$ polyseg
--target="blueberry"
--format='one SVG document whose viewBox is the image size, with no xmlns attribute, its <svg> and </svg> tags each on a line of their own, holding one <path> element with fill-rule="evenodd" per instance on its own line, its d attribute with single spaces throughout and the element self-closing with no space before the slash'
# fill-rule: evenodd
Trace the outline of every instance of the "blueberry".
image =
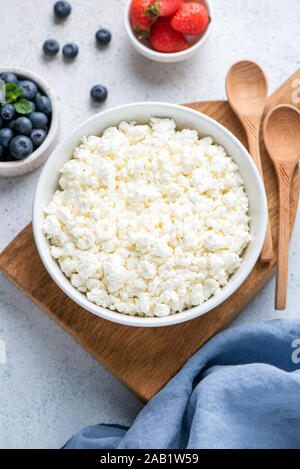
<svg viewBox="0 0 300 469">
<path fill-rule="evenodd" d="M 18 80 L 17 76 L 14 73 L 8 72 L 1 75 L 1 79 L 6 83 L 14 83 L 18 85 Z"/>
<path fill-rule="evenodd" d="M 16 124 L 16 119 L 12 119 L 14 120 L 11 120 L 6 123 L 6 127 L 12 130 L 14 130 L 15 122 Z"/>
<path fill-rule="evenodd" d="M 0 130 L 3 126 L 3 121 L 0 115 Z"/>
<path fill-rule="evenodd" d="M 2 158 L 2 157 L 4 154 L 4 149 L 2 145 L 0 143 L 0 162 Z"/>
<path fill-rule="evenodd" d="M 18 136 L 13 137 L 10 143 L 9 148 L 10 154 L 15 158 L 19 160 L 20 160 L 26 157 L 33 152 L 33 145 L 31 139 L 26 136 L 22 135 L 18 135 Z"/>
<path fill-rule="evenodd" d="M 35 83 L 31 81 L 27 80 L 21 80 L 23 81 L 19 81 L 19 87 L 23 88 L 24 90 L 23 95 L 22 93 L 21 98 L 26 98 L 24 99 L 30 100 L 34 99 L 37 93 L 37 87 Z"/>
<path fill-rule="evenodd" d="M 52 112 L 52 108 L 50 99 L 46 96 L 44 96 L 39 93 L 38 93 L 35 99 L 36 106 L 37 110 L 46 114 L 47 115 L 48 115 Z"/>
<path fill-rule="evenodd" d="M 63 54 L 65 58 L 70 59 L 74 59 L 78 54 L 79 50 L 78 46 L 74 43 L 68 43 L 64 45 L 63 50 Z"/>
<path fill-rule="evenodd" d="M 99 44 L 103 45 L 107 45 L 111 40 L 111 35 L 110 31 L 104 28 L 100 28 L 96 33 L 96 39 Z"/>
<path fill-rule="evenodd" d="M 95 102 L 101 102 L 105 101 L 108 95 L 107 89 L 102 85 L 96 85 L 94 86 L 93 86 L 90 92 L 90 94 L 92 98 Z"/>
<path fill-rule="evenodd" d="M 32 124 L 32 128 L 35 129 L 46 129 L 47 127 L 48 122 L 48 118 L 44 113 L 38 112 L 32 112 L 29 116 L 29 118 Z"/>
<path fill-rule="evenodd" d="M 36 111 L 36 106 L 35 102 L 29 100 L 29 102 L 31 105 L 31 110 L 32 108 L 31 113 Z"/>
<path fill-rule="evenodd" d="M 10 142 L 13 137 L 13 132 L 11 129 L 7 128 L 2 128 L 0 131 L 0 144 L 5 148 L 7 148 Z"/>
<path fill-rule="evenodd" d="M 60 47 L 58 41 L 57 41 L 54 39 L 49 39 L 45 41 L 43 45 L 43 50 L 46 55 L 51 56 L 55 56 L 59 51 Z"/>
<path fill-rule="evenodd" d="M 15 109 L 13 105 L 11 104 L 6 104 L 2 106 L 1 111 L 1 117 L 6 121 L 13 119 L 13 118 L 15 115 Z"/>
<path fill-rule="evenodd" d="M 31 140 L 35 148 L 41 145 L 45 139 L 47 135 L 47 132 L 43 129 L 33 129 L 30 135 Z"/>
<path fill-rule="evenodd" d="M 64 18 L 68 16 L 71 12 L 71 6 L 68 1 L 63 0 L 61 1 L 57 1 L 54 6 L 54 13 L 57 17 L 62 18 Z"/>
<path fill-rule="evenodd" d="M 18 117 L 16 120 L 14 127 L 14 130 L 15 134 L 28 135 L 29 135 L 32 130 L 32 124 L 31 120 L 27 117 Z"/>
</svg>

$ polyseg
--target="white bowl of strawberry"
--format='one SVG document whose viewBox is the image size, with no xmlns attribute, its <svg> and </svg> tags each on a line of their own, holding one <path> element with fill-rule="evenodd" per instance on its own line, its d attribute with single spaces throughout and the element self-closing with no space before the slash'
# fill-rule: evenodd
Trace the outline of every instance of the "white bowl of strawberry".
<svg viewBox="0 0 300 469">
<path fill-rule="evenodd" d="M 176 62 L 184 60 L 195 54 L 204 43 L 210 34 L 212 23 L 213 12 L 210 0 L 129 0 L 125 14 L 125 24 L 126 30 L 131 41 L 136 50 L 146 57 L 153 60 L 161 62 Z"/>
</svg>

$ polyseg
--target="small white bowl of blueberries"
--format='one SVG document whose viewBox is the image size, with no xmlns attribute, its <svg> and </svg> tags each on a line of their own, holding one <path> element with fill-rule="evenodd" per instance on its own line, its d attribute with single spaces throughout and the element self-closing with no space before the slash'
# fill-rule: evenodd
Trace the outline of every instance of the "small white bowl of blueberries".
<svg viewBox="0 0 300 469">
<path fill-rule="evenodd" d="M 45 80 L 33 72 L 19 67 L 0 67 L 0 177 L 10 177 L 23 175 L 36 169 L 45 162 L 55 144 L 58 131 L 58 122 L 57 99 L 54 92 Z"/>
</svg>

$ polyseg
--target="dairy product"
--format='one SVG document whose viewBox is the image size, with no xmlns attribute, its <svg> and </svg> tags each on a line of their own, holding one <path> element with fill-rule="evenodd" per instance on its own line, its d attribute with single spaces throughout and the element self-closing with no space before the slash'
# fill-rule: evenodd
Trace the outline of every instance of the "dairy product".
<svg viewBox="0 0 300 469">
<path fill-rule="evenodd" d="M 60 172 L 59 187 L 45 210 L 44 232 L 51 242 L 51 254 L 58 262 L 61 269 L 75 287 L 97 305 L 129 315 L 164 317 L 200 304 L 218 292 L 240 265 L 243 251 L 250 241 L 248 207 L 248 199 L 238 167 L 221 146 L 214 143 L 211 137 L 200 138 L 196 131 L 190 129 L 176 130 L 176 121 L 166 118 L 152 118 L 147 125 L 138 125 L 134 122 L 121 122 L 118 126 L 106 129 L 101 137 L 95 136 L 84 137 L 81 144 L 74 151 L 72 159 L 65 163 Z"/>
</svg>

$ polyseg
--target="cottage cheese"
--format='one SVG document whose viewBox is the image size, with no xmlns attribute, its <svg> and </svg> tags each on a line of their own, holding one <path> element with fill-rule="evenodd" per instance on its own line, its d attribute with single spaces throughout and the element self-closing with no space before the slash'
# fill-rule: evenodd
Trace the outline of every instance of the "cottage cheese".
<svg viewBox="0 0 300 469">
<path fill-rule="evenodd" d="M 74 287 L 86 294 L 88 299 L 98 305 L 129 315 L 164 317 L 200 304 L 218 292 L 240 265 L 243 251 L 250 241 L 248 209 L 248 200 L 238 167 L 221 146 L 214 144 L 211 137 L 200 138 L 196 130 L 184 129 L 177 132 L 175 121 L 171 119 L 151 118 L 149 125 L 137 125 L 133 122 L 121 122 L 119 126 L 106 129 L 101 137 L 95 136 L 84 137 L 81 144 L 74 150 L 73 158 L 64 164 L 60 172 L 59 187 L 45 211 L 44 232 L 51 243 L 51 253 Z"/>
</svg>

